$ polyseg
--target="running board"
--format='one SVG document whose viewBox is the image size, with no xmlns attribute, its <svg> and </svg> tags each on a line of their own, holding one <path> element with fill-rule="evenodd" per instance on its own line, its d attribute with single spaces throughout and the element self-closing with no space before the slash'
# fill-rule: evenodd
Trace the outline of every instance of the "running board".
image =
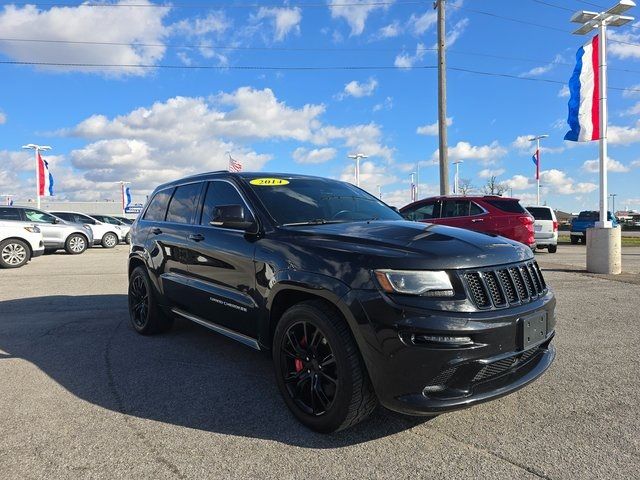
<svg viewBox="0 0 640 480">
<path fill-rule="evenodd" d="M 256 339 L 250 337 L 217 324 L 206 320 L 189 313 L 183 311 L 177 308 L 172 308 L 171 311 L 175 314 L 187 319 L 232 339 L 257 350 L 261 349 Z"/>
</svg>

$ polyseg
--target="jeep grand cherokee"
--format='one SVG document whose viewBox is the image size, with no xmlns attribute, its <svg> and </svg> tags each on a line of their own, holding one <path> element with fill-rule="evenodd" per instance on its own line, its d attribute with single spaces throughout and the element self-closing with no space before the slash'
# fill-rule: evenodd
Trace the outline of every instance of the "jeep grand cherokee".
<svg viewBox="0 0 640 480">
<path fill-rule="evenodd" d="M 541 376 L 554 359 L 555 299 L 527 246 L 501 237 L 445 226 L 405 221 L 398 213 L 378 199 L 351 184 L 303 175 L 215 172 L 194 176 L 159 186 L 133 226 L 129 270 L 129 309 L 133 327 L 143 335 L 169 330 L 175 317 L 190 320 L 253 348 L 271 352 L 276 381 L 287 406 L 302 423 L 316 431 L 329 432 L 349 427 L 364 419 L 380 403 L 391 410 L 414 415 L 434 415 L 470 406 L 511 393 Z"/>
</svg>

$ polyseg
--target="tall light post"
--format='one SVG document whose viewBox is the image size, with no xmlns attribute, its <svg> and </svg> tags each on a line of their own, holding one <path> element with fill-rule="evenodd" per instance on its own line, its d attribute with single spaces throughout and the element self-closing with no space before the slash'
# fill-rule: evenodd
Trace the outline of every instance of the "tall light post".
<svg viewBox="0 0 640 480">
<path fill-rule="evenodd" d="M 382 192 L 381 185 L 378 184 L 377 186 L 378 194 L 378 198 L 381 199 L 382 199 Z"/>
<path fill-rule="evenodd" d="M 537 200 L 536 205 L 540 205 L 540 155 L 541 157 L 540 148 L 540 140 L 548 137 L 550 135 L 545 134 L 539 135 L 529 138 L 529 141 L 536 141 L 536 171 L 537 193 Z"/>
<path fill-rule="evenodd" d="M 416 192 L 415 177 L 416 173 L 414 172 L 413 171 L 410 175 L 410 180 L 411 184 L 410 189 L 410 197 L 411 203 L 412 203 L 416 201 Z"/>
<path fill-rule="evenodd" d="M 612 207 L 611 211 L 613 216 L 615 216 L 615 197 L 618 195 L 614 193 L 612 193 L 608 195 L 611 198 L 612 202 Z"/>
<path fill-rule="evenodd" d="M 51 150 L 50 146 L 32 144 L 22 145 L 22 149 L 29 149 L 34 150 L 35 158 L 35 166 L 36 188 L 36 205 L 39 210 L 41 204 L 40 197 L 40 187 L 39 164 L 39 152 Z"/>
<path fill-rule="evenodd" d="M 621 15 L 637 4 L 631 0 L 619 0 L 616 4 L 604 12 L 578 11 L 571 18 L 571 22 L 583 24 L 580 28 L 572 33 L 579 35 L 585 35 L 598 28 L 598 57 L 599 63 L 597 71 L 599 89 L 598 93 L 599 103 L 599 144 L 600 196 L 599 203 L 600 217 L 594 228 L 587 230 L 587 272 L 598 273 L 617 274 L 621 272 L 621 241 L 619 229 L 612 229 L 612 222 L 608 220 L 607 213 L 607 127 L 608 123 L 607 98 L 607 77 L 606 38 L 607 26 L 616 27 L 624 25 L 634 20 L 631 16 Z"/>
<path fill-rule="evenodd" d="M 452 163 L 455 165 L 454 190 L 454 194 L 457 195 L 459 194 L 459 164 L 464 163 L 462 160 L 458 160 Z"/>
<path fill-rule="evenodd" d="M 355 168 L 355 172 L 354 176 L 355 178 L 356 186 L 360 187 L 360 160 L 368 158 L 369 157 L 361 153 L 357 153 L 353 154 L 349 154 L 347 157 L 356 161 Z"/>
</svg>

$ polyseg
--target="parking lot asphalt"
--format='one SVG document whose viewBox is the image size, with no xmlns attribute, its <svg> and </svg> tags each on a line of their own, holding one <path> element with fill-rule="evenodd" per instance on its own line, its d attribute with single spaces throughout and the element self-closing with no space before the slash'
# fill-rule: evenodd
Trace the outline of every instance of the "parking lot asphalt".
<svg viewBox="0 0 640 480">
<path fill-rule="evenodd" d="M 182 320 L 170 333 L 151 337 L 138 336 L 129 325 L 126 304 L 126 246 L 110 250 L 95 248 L 80 256 L 46 255 L 17 270 L 0 270 L 0 470 L 3 478 L 386 478 L 620 478 L 637 478 L 640 470 L 640 390 L 637 362 L 639 336 L 640 286 L 586 275 L 556 266 L 578 264 L 579 246 L 560 247 L 557 254 L 536 255 L 558 297 L 557 360 L 540 380 L 512 395 L 474 408 L 429 419 L 405 417 L 380 409 L 367 421 L 350 430 L 331 435 L 319 435 L 306 430 L 289 414 L 276 388 L 269 357 Z M 640 250 L 623 249 L 632 261 L 640 263 Z"/>
</svg>

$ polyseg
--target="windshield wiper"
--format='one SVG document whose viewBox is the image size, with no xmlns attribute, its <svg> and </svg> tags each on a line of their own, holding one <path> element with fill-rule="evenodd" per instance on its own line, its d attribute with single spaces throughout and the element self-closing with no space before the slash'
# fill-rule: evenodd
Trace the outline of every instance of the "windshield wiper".
<svg viewBox="0 0 640 480">
<path fill-rule="evenodd" d="M 346 221 L 342 220 L 337 220 L 317 219 L 316 219 L 308 221 L 289 223 L 282 224 L 282 226 L 295 226 L 314 225 L 318 225 L 338 223 L 343 223 Z"/>
</svg>

